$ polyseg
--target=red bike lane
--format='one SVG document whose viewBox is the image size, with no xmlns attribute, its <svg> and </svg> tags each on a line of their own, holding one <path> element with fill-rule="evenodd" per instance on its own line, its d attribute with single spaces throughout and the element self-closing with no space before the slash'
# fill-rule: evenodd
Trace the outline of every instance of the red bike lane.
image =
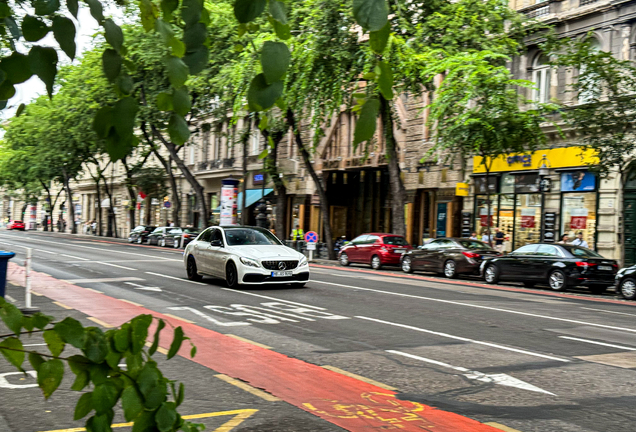
<svg viewBox="0 0 636 432">
<path fill-rule="evenodd" d="M 32 272 L 32 289 L 36 292 L 113 326 L 118 326 L 140 314 L 150 314 L 182 328 L 197 348 L 197 355 L 191 360 L 189 346 L 184 346 L 178 355 L 218 372 L 246 382 L 252 386 L 265 390 L 288 403 L 350 431 L 394 430 L 407 431 L 452 432 L 500 432 L 500 430 L 463 416 L 431 407 L 420 403 L 398 399 L 397 393 L 258 346 L 225 335 L 91 290 L 83 288 L 38 272 Z M 19 284 L 24 280 L 23 268 L 10 262 L 9 280 Z M 173 332 L 168 325 L 162 334 L 162 347 L 169 348 Z"/>
</svg>

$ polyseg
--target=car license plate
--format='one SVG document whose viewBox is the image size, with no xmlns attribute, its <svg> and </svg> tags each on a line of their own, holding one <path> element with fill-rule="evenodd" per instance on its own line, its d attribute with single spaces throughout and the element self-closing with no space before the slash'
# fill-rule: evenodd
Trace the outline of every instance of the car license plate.
<svg viewBox="0 0 636 432">
<path fill-rule="evenodd" d="M 604 266 L 602 265 L 598 267 L 599 270 L 604 271 L 611 271 L 612 269 L 612 267 L 610 266 Z"/>
<path fill-rule="evenodd" d="M 405 249 L 394 249 L 394 251 L 393 249 L 394 253 L 403 253 L 407 250 Z"/>
<path fill-rule="evenodd" d="M 292 275 L 292 271 L 272 271 L 271 273 L 271 277 L 291 277 Z"/>
</svg>

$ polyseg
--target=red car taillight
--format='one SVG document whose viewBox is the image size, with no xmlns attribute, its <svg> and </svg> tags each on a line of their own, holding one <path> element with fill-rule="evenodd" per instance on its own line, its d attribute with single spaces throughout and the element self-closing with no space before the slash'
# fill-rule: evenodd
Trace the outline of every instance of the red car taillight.
<svg viewBox="0 0 636 432">
<path fill-rule="evenodd" d="M 471 259 L 478 258 L 482 255 L 474 252 L 469 252 L 463 251 L 462 254 L 468 258 L 473 258 Z"/>
<path fill-rule="evenodd" d="M 584 269 L 598 265 L 595 263 L 591 263 L 583 261 L 577 261 L 576 264 L 579 267 L 583 267 Z"/>
</svg>

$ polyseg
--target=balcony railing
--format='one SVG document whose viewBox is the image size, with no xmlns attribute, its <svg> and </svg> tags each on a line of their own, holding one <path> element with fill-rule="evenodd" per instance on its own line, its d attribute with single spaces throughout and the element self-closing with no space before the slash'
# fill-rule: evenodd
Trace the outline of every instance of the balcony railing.
<svg viewBox="0 0 636 432">
<path fill-rule="evenodd" d="M 537 18 L 548 15 L 550 12 L 550 7 L 549 3 L 534 9 L 527 12 L 526 13 L 527 17 L 532 19 Z M 585 0 L 580 0 L 583 1 Z M 597 0 L 592 0 L 595 1 Z"/>
<path fill-rule="evenodd" d="M 197 164 L 197 170 L 200 171 L 231 168 L 234 166 L 235 160 L 234 158 L 226 158 L 222 159 L 219 159 L 201 162 Z"/>
<path fill-rule="evenodd" d="M 583 6 L 588 5 L 596 2 L 599 0 L 580 0 L 579 3 L 580 6 Z"/>
</svg>

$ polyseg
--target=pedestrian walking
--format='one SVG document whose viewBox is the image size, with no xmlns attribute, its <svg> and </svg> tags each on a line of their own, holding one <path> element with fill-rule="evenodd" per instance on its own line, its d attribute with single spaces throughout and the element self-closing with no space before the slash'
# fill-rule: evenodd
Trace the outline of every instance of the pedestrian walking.
<svg viewBox="0 0 636 432">
<path fill-rule="evenodd" d="M 495 230 L 495 234 L 494 238 L 495 242 L 495 249 L 499 252 L 503 252 L 503 249 L 505 237 L 505 233 L 498 228 L 500 227 L 496 227 Z"/>
<path fill-rule="evenodd" d="M 469 239 L 474 240 L 479 240 L 479 239 L 476 232 L 472 232 L 471 237 L 470 235 Z"/>
<path fill-rule="evenodd" d="M 560 240 L 556 243 L 559 244 L 568 244 L 569 242 L 569 235 L 565 233 L 560 237 Z"/>
<path fill-rule="evenodd" d="M 485 243 L 490 244 L 491 238 L 490 232 L 489 230 L 485 230 L 482 235 L 481 241 Z"/>
<path fill-rule="evenodd" d="M 94 219 L 91 224 L 91 228 L 93 236 L 94 235 L 96 235 L 97 231 L 97 223 L 95 219 Z"/>
<path fill-rule="evenodd" d="M 579 231 L 581 232 L 578 232 L 577 237 L 575 240 L 573 240 L 571 244 L 573 245 L 580 246 L 586 248 L 588 248 L 589 247 L 587 242 L 583 239 L 583 232 Z"/>
</svg>

